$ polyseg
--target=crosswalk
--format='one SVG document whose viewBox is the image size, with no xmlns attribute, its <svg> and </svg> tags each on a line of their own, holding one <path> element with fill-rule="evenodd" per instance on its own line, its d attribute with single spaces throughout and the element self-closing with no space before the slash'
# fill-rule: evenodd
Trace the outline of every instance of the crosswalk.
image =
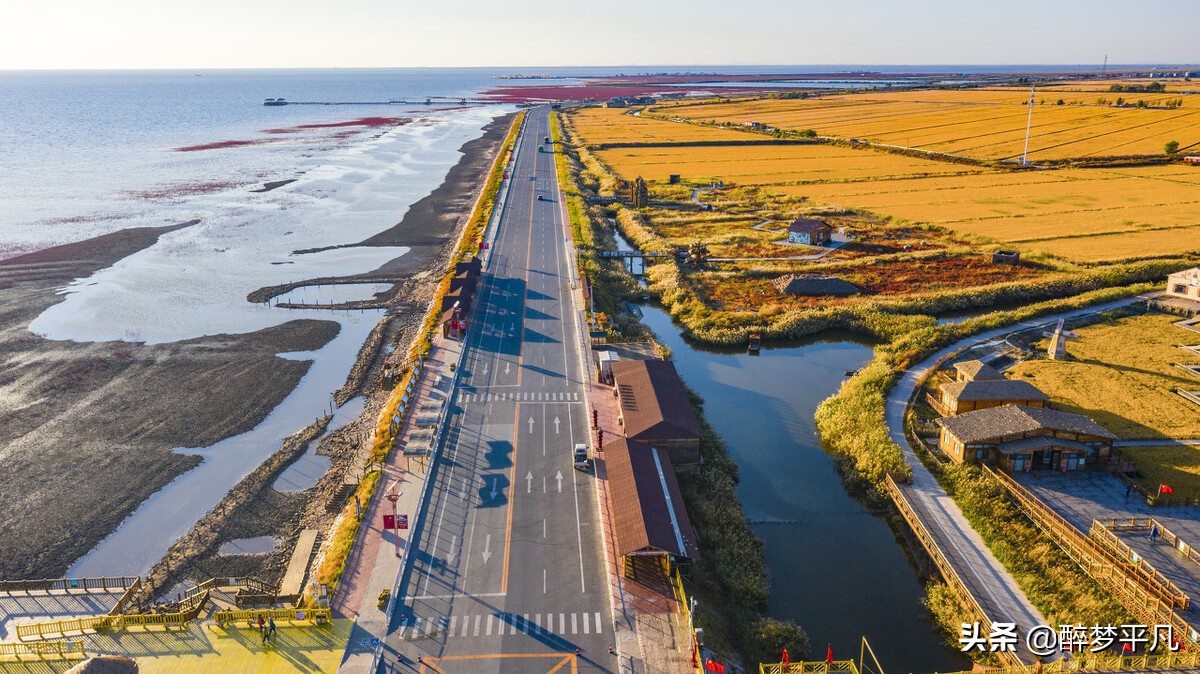
<svg viewBox="0 0 1200 674">
<path fill-rule="evenodd" d="M 443 616 L 435 619 L 412 616 L 399 629 L 400 638 L 404 640 L 499 637 L 520 635 L 539 636 L 555 635 L 560 636 L 602 634 L 603 629 L 600 612 L 548 613 L 523 614 L 499 612 L 500 613 Z"/>
<path fill-rule="evenodd" d="M 540 401 L 545 402 L 577 402 L 581 400 L 579 392 L 483 392 L 467 391 L 459 394 L 458 401 L 463 402 L 519 401 L 532 402 Z"/>
</svg>

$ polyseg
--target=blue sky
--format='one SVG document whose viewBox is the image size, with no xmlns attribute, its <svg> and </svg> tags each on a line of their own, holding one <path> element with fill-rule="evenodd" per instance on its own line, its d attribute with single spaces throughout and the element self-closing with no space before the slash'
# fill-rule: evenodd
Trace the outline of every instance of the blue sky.
<svg viewBox="0 0 1200 674">
<path fill-rule="evenodd" d="M 36 0 L 9 4 L 0 28 L 0 69 L 109 68 L 348 67 L 759 64 L 1100 64 L 1106 53 L 1113 64 L 1194 63 L 1200 60 L 1194 29 L 1200 25 L 1200 0 L 957 0 L 792 0 L 591 1 L 475 0 Z"/>
</svg>

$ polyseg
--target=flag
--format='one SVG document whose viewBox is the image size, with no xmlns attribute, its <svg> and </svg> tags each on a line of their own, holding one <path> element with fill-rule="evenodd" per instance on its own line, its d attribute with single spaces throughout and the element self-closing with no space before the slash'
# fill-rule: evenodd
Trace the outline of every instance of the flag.
<svg viewBox="0 0 1200 674">
<path fill-rule="evenodd" d="M 1173 494 L 1173 488 L 1168 485 L 1164 483 L 1159 486 L 1160 494 L 1171 495 Z"/>
<path fill-rule="evenodd" d="M 705 671 L 714 672 L 717 674 L 725 674 L 725 666 L 710 658 L 705 661 Z"/>
<path fill-rule="evenodd" d="M 790 664 L 790 660 L 788 651 L 785 646 L 782 650 L 782 663 L 786 665 Z"/>
<path fill-rule="evenodd" d="M 827 652 L 826 663 L 831 664 L 835 661 L 834 660 L 831 645 L 827 644 Z"/>
</svg>

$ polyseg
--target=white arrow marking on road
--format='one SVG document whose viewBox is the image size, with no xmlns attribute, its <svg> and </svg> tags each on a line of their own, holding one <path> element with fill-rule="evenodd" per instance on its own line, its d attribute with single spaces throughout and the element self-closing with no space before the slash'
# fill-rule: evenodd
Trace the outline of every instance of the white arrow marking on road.
<svg viewBox="0 0 1200 674">
<path fill-rule="evenodd" d="M 488 374 L 489 366 L 486 362 L 483 368 L 482 373 L 485 377 Z"/>
<path fill-rule="evenodd" d="M 556 476 L 557 488 L 559 493 L 563 492 L 562 491 L 562 482 L 563 476 L 560 470 Z"/>
<path fill-rule="evenodd" d="M 446 554 L 447 563 L 452 565 L 456 556 L 454 551 L 457 546 L 457 534 L 452 537 L 452 542 L 450 547 L 450 551 Z"/>
<path fill-rule="evenodd" d="M 467 478 L 463 477 L 462 480 L 462 488 L 460 491 L 460 498 L 465 500 L 467 496 L 467 492 L 468 486 Z"/>
<path fill-rule="evenodd" d="M 505 375 L 509 374 L 511 365 L 511 363 L 507 362 L 505 364 Z"/>
<path fill-rule="evenodd" d="M 559 433 L 560 424 L 560 420 L 557 416 L 554 420 L 555 430 L 556 428 L 556 434 Z"/>
<path fill-rule="evenodd" d="M 485 548 L 482 554 L 485 565 L 488 561 L 492 553 L 490 549 L 491 534 L 487 534 L 485 540 Z"/>
<path fill-rule="evenodd" d="M 531 471 L 527 473 L 527 493 L 531 493 L 532 481 L 533 477 Z"/>
<path fill-rule="evenodd" d="M 533 417 L 531 416 L 528 421 L 529 427 L 529 432 L 533 434 L 533 430 L 534 424 L 535 422 Z"/>
<path fill-rule="evenodd" d="M 492 486 L 490 494 L 491 499 L 494 500 L 496 499 L 498 491 L 498 477 L 495 477 L 492 482 Z"/>
</svg>

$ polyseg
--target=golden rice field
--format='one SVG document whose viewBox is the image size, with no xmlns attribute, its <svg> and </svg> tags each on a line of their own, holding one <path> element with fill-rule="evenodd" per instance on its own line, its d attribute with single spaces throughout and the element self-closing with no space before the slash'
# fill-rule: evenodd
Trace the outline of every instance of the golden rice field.
<svg viewBox="0 0 1200 674">
<path fill-rule="evenodd" d="M 1118 169 L 1077 169 L 985 174 L 871 182 L 772 187 L 779 192 L 920 223 L 931 224 L 1080 261 L 1099 261 L 1187 252 L 1200 249 L 1200 170 L 1179 166 Z"/>
<path fill-rule="evenodd" d="M 984 88 L 936 90 L 921 90 L 890 92 L 870 92 L 838 96 L 837 100 L 859 102 L 897 102 L 901 101 L 931 103 L 995 104 L 1026 106 L 1030 97 L 1030 87 L 997 86 Z M 1147 105 L 1157 105 L 1182 99 L 1184 107 L 1200 107 L 1200 96 L 1182 93 L 1190 87 L 1191 83 L 1184 86 L 1168 86 L 1166 92 L 1158 93 L 1107 92 L 1110 83 L 1104 83 L 1102 88 L 1090 88 L 1068 85 L 1044 87 L 1039 86 L 1034 92 L 1037 105 L 1055 105 L 1060 98 L 1067 105 L 1098 106 L 1101 99 L 1107 101 L 1103 105 L 1112 106 L 1119 97 L 1132 104 L 1139 100 L 1145 101 Z M 1200 82 L 1192 90 L 1200 92 Z"/>
<path fill-rule="evenodd" d="M 658 114 L 704 122 L 760 123 L 787 129 L 814 129 L 819 135 L 848 138 L 985 159 L 1014 160 L 1023 153 L 1028 111 L 1026 94 L 1016 91 L 963 91 L 875 93 L 800 100 L 771 99 L 707 104 L 691 104 L 663 107 Z M 1184 150 L 1200 146 L 1200 97 L 1187 97 L 1184 106 L 1173 110 L 1152 108 L 1143 109 L 1090 105 L 1041 105 L 1035 106 L 1029 156 L 1032 161 L 1139 154 L 1161 154 L 1166 141 L 1176 140 Z M 1104 94 L 1114 100 L 1118 95 L 1133 100 L 1150 96 L 1145 94 Z M 1082 93 L 1094 102 L 1096 95 Z"/>
<path fill-rule="evenodd" d="M 595 154 L 622 178 L 632 179 L 640 175 L 646 179 L 664 181 L 672 174 L 680 174 L 684 179 L 697 180 L 717 179 L 742 185 L 781 185 L 811 182 L 838 181 L 986 173 L 990 171 L 972 166 L 827 145 L 796 145 L 762 146 L 749 145 L 742 147 L 672 147 L 668 146 L 607 149 Z M 694 128 L 686 124 L 658 122 L 678 127 Z"/>
<path fill-rule="evenodd" d="M 610 143 L 672 143 L 702 141 L 745 141 L 757 138 L 743 132 L 675 123 L 630 115 L 628 109 L 614 108 L 586 108 L 569 116 L 574 130 L 587 144 Z"/>
</svg>

